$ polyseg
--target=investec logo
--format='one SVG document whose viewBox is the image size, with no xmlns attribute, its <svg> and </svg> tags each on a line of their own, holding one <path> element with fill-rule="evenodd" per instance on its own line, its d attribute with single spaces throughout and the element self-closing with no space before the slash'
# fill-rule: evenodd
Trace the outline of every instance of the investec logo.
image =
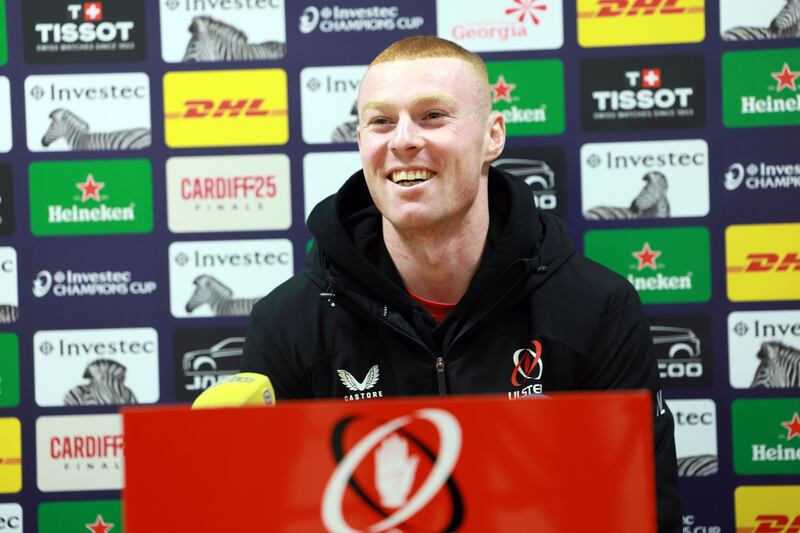
<svg viewBox="0 0 800 533">
<path fill-rule="evenodd" d="M 330 33 L 372 32 L 385 31 L 412 31 L 419 30 L 425 22 L 424 17 L 417 14 L 411 15 L 405 13 L 401 16 L 399 5 L 378 6 L 374 5 L 353 7 L 336 5 L 319 7 L 315 5 L 309 5 L 304 8 L 299 18 L 299 31 L 305 35 L 313 32 Z"/>
<path fill-rule="evenodd" d="M 624 129 L 698 127 L 704 124 L 704 73 L 702 56 L 696 55 L 680 56 L 655 56 L 611 60 L 605 59 L 586 60 L 581 64 L 583 103 L 582 121 L 588 131 L 602 131 Z"/>
<path fill-rule="evenodd" d="M 701 42 L 705 36 L 704 0 L 577 0 L 578 40 L 581 46 L 590 47 Z"/>
<path fill-rule="evenodd" d="M 17 265 L 17 257 L 16 250 L 11 247 L 0 247 L 0 324 L 5 323 L 12 323 L 17 321 L 19 313 L 18 308 L 19 297 L 18 292 Z"/>
<path fill-rule="evenodd" d="M 300 75 L 303 140 L 307 143 L 355 143 L 358 121 L 356 100 L 361 79 L 366 71 L 366 64 L 356 66 L 309 67 L 302 70 Z"/>
<path fill-rule="evenodd" d="M 114 328 L 99 329 L 37 331 L 33 337 L 36 403 L 41 406 L 81 406 L 114 405 L 157 402 L 159 397 L 158 376 L 158 336 L 156 330 L 151 328 Z"/>
<path fill-rule="evenodd" d="M 164 77 L 165 139 L 167 145 L 174 148 L 189 147 L 282 144 L 288 141 L 288 128 L 286 72 L 281 69 L 262 69 L 258 70 L 245 70 L 168 72 Z"/>
<path fill-rule="evenodd" d="M 740 486 L 735 489 L 735 503 L 736 529 L 737 533 L 796 533 L 800 528 L 800 513 L 798 513 L 797 503 L 800 499 L 800 486 Z"/>
<path fill-rule="evenodd" d="M 4 524 L 11 532 L 23 532 L 23 515 L 22 508 L 19 504 L 13 503 L 4 503 L 0 505 L 0 524 Z"/>
<path fill-rule="evenodd" d="M 31 220 L 31 230 L 34 235 L 60 235 L 126 233 L 145 233 L 151 231 L 153 222 L 151 168 L 149 160 L 126 160 L 49 162 L 33 162 L 29 168 Z"/>
<path fill-rule="evenodd" d="M 25 24 L 26 57 L 34 62 L 51 61 L 67 54 L 79 55 L 88 60 L 103 58 L 123 59 L 144 58 L 143 42 L 138 45 L 143 50 L 135 52 L 137 46 L 137 38 L 142 41 L 144 6 L 136 2 L 95 1 L 91 2 L 77 2 L 45 0 L 31 0 L 22 4 Z"/>
<path fill-rule="evenodd" d="M 550 49 L 560 48 L 563 43 L 563 27 L 562 0 L 505 0 L 491 3 L 481 2 L 462 2 L 458 0 L 437 0 L 436 4 L 438 36 L 451 40 L 474 52 Z"/>
<path fill-rule="evenodd" d="M 255 302 L 291 276 L 294 272 L 291 240 L 286 239 L 246 240 L 179 242 L 172 243 L 169 248 L 170 266 L 170 306 L 174 317 L 247 316 Z"/>
<path fill-rule="evenodd" d="M 44 492 L 84 490 L 119 490 L 122 486 L 123 458 L 123 440 L 121 415 L 116 414 L 99 414 L 101 415 L 43 416 L 36 419 L 36 468 L 38 489 Z"/>
<path fill-rule="evenodd" d="M 763 474 L 800 474 L 800 403 L 795 399 L 738 399 L 732 403 L 734 470 L 740 475 Z"/>
<path fill-rule="evenodd" d="M 150 122 L 149 79 L 145 73 L 111 73 L 105 74 L 33 75 L 25 79 L 25 110 L 28 148 L 32 151 L 102 151 L 143 149 L 151 145 Z"/>
<path fill-rule="evenodd" d="M 787 224 L 735 225 L 728 226 L 725 231 L 728 296 L 731 301 L 771 301 L 800 299 L 800 223 Z"/>
<path fill-rule="evenodd" d="M 783 125 L 800 124 L 800 93 L 798 93 L 798 78 L 800 78 L 800 49 L 789 49 L 737 52 L 728 52 L 723 55 L 722 63 L 723 85 L 723 118 L 726 126 L 733 127 Z"/>
<path fill-rule="evenodd" d="M 487 69 L 489 77 L 493 109 L 503 114 L 506 121 L 508 136 L 558 134 L 564 131 L 564 83 L 563 64 L 558 60 L 523 60 L 521 61 L 487 62 Z M 536 81 L 547 79 L 549 83 L 541 84 Z"/>
<path fill-rule="evenodd" d="M 710 251 L 708 230 L 702 226 L 681 228 L 658 228 L 627 230 L 596 230 L 585 233 L 585 251 L 586 255 L 624 276 L 631 283 L 645 303 L 707 302 L 711 295 L 710 278 Z"/>
<path fill-rule="evenodd" d="M 4 76 L 0 76 L 0 153 L 10 152 L 13 144 L 12 135 L 11 112 L 10 84 L 8 79 Z"/>
<path fill-rule="evenodd" d="M 285 230 L 291 226 L 291 211 L 290 168 L 288 156 L 281 154 L 262 155 L 175 157 L 168 159 L 166 167 L 167 181 L 168 224 L 171 231 L 178 233 L 193 232 L 277 230 Z"/>
<path fill-rule="evenodd" d="M 783 190 L 800 189 L 800 163 L 769 163 L 762 161 L 745 163 L 735 162 L 730 164 L 724 175 L 724 185 L 727 190 L 732 191 L 739 189 L 742 185 L 749 190 Z"/>
<path fill-rule="evenodd" d="M 708 144 L 702 139 L 586 144 L 581 147 L 582 202 L 584 217 L 588 220 L 616 220 L 706 216 L 709 211 L 709 183 Z"/>
<path fill-rule="evenodd" d="M 731 313 L 728 317 L 728 334 L 730 383 L 733 388 L 800 388 L 800 384 L 792 381 L 792 375 L 785 363 L 800 352 L 800 311 L 796 310 L 774 311 L 743 311 Z"/>
<path fill-rule="evenodd" d="M 709 399 L 699 400 L 670 400 L 666 402 L 673 414 L 675 425 L 675 442 L 679 476 L 686 477 L 708 476 L 718 473 L 718 464 L 716 410 L 714 401 Z"/>
</svg>

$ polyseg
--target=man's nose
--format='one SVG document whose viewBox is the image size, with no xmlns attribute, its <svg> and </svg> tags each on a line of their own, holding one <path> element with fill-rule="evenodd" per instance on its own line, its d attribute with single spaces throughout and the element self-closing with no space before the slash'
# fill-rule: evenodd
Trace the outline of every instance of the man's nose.
<svg viewBox="0 0 800 533">
<path fill-rule="evenodd" d="M 414 120 L 407 116 L 401 116 L 398 120 L 389 143 L 389 148 L 395 152 L 406 152 L 416 150 L 420 148 L 423 141 L 419 126 Z"/>
</svg>

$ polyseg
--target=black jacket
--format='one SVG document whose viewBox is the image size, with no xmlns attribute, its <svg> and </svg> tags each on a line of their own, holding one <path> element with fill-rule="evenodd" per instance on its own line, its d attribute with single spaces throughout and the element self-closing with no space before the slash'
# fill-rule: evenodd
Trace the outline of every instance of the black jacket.
<svg viewBox="0 0 800 533">
<path fill-rule="evenodd" d="M 574 252 L 561 220 L 535 209 L 529 188 L 519 180 L 492 168 L 489 175 L 490 225 L 486 250 L 466 294 L 440 325 L 408 295 L 383 243 L 380 216 L 370 197 L 361 171 L 352 176 L 337 194 L 324 200 L 312 212 L 307 223 L 316 240 L 303 270 L 253 306 L 240 370 L 269 375 L 279 398 L 341 398 L 353 400 L 378 396 L 496 393 L 512 396 L 570 390 L 649 389 L 654 395 L 656 463 L 659 533 L 681 532 L 681 521 L 672 415 L 662 401 L 651 337 L 637 293 L 627 280 Z M 514 352 L 532 347 L 534 339 L 541 347 L 542 372 L 530 363 L 515 371 Z"/>
</svg>

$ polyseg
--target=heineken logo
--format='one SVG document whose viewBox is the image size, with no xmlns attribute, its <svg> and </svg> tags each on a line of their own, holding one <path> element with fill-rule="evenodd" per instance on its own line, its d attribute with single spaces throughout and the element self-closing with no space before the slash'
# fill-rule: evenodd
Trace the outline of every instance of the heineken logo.
<svg viewBox="0 0 800 533">
<path fill-rule="evenodd" d="M 504 75 L 500 74 L 497 79 L 496 83 L 489 86 L 492 92 L 493 103 L 496 103 L 502 100 L 512 103 L 511 92 L 516 88 L 516 84 L 506 82 Z"/>
<path fill-rule="evenodd" d="M 783 113 L 800 111 L 800 95 L 796 95 L 787 97 L 781 97 L 780 95 L 784 89 L 797 92 L 796 80 L 800 75 L 800 71 L 796 72 L 792 72 L 788 63 L 784 62 L 783 66 L 781 70 L 770 74 L 777 82 L 774 90 L 780 96 L 776 97 L 767 94 L 764 98 L 759 98 L 755 96 L 749 95 L 741 97 L 741 114 L 748 114 Z"/>
<path fill-rule="evenodd" d="M 800 406 L 797 399 L 741 399 L 733 401 L 732 408 L 733 421 L 734 469 L 737 474 L 800 474 Z"/>
<path fill-rule="evenodd" d="M 656 259 L 663 254 L 661 251 L 657 251 L 651 250 L 649 242 L 645 242 L 641 251 L 631 253 L 638 260 L 637 271 L 641 271 L 646 268 L 650 268 L 653 270 L 657 270 Z"/>
<path fill-rule="evenodd" d="M 800 416 L 798 412 L 794 412 L 792 419 L 781 423 L 782 426 L 787 429 L 788 432 L 785 440 L 789 441 L 796 437 L 800 440 Z"/>
<path fill-rule="evenodd" d="M 778 83 L 775 91 L 780 92 L 785 89 L 790 89 L 793 91 L 797 91 L 795 80 L 800 76 L 800 72 L 792 72 L 787 62 L 784 62 L 782 70 L 779 72 L 774 72 L 770 74 Z"/>
<path fill-rule="evenodd" d="M 752 450 L 753 454 L 752 459 L 755 462 L 770 461 L 791 461 L 800 460 L 800 448 L 785 447 L 780 444 L 773 447 L 768 446 L 765 444 L 752 444 Z M 792 419 L 788 421 L 784 421 L 780 423 L 787 431 L 786 440 L 787 442 L 796 437 L 800 440 L 800 416 L 798 412 L 794 412 Z"/>
<path fill-rule="evenodd" d="M 93 199 L 99 202 L 100 198 L 99 191 L 105 187 L 105 182 L 96 182 L 92 174 L 88 174 L 86 180 L 83 182 L 77 183 L 76 186 L 82 193 L 81 202 L 85 202 L 90 199 Z"/>
</svg>

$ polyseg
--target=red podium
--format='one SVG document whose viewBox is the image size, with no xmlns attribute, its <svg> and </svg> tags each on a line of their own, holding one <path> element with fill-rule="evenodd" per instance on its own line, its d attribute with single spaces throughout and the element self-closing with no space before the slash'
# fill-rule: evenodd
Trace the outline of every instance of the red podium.
<svg viewBox="0 0 800 533">
<path fill-rule="evenodd" d="M 270 408 L 228 409 L 191 411 L 186 408 L 123 408 L 125 444 L 124 532 L 129 533 L 189 532 L 195 533 L 264 532 L 465 532 L 610 533 L 627 532 L 650 533 L 656 530 L 651 400 L 645 392 L 555 394 L 546 398 L 513 401 L 494 396 L 403 399 L 393 400 L 289 402 Z"/>
</svg>

